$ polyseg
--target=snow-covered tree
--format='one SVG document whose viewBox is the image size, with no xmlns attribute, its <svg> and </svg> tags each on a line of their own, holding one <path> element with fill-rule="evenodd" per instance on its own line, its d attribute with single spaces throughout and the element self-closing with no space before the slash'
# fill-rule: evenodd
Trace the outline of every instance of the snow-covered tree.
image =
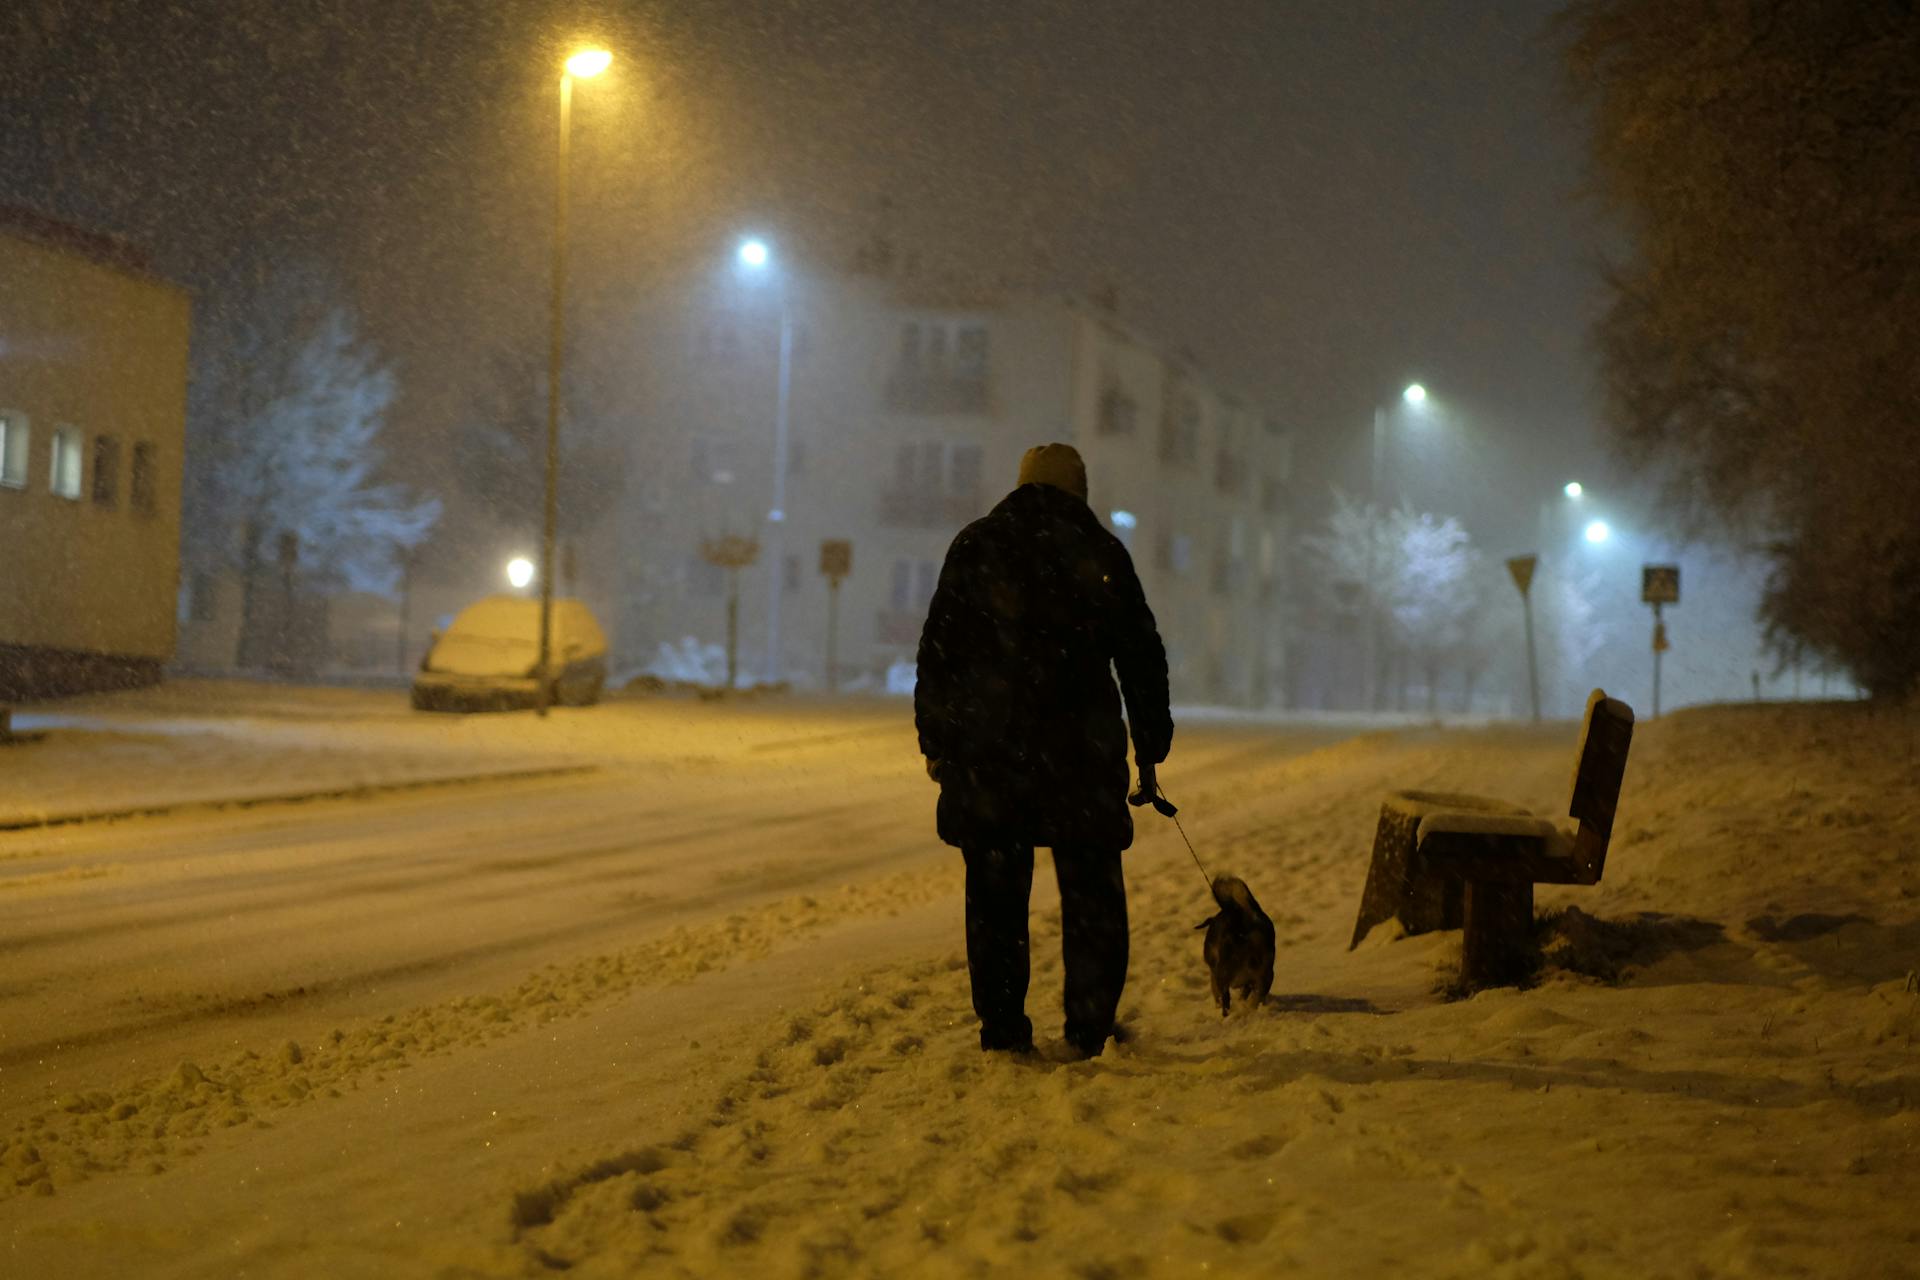
<svg viewBox="0 0 1920 1280">
<path fill-rule="evenodd" d="M 1336 489 L 1333 509 L 1322 532 L 1301 539 L 1309 568 L 1308 584 L 1322 603 L 1342 607 L 1355 600 L 1363 612 L 1371 607 L 1376 635 L 1377 688 L 1383 688 L 1395 657 L 1418 664 L 1426 674 L 1430 706 L 1436 702 L 1441 667 L 1461 659 L 1470 619 L 1481 598 L 1474 581 L 1482 560 L 1465 529 L 1453 518 L 1418 512 L 1406 506 L 1384 513 Z"/>
<path fill-rule="evenodd" d="M 1442 665 L 1459 658 L 1470 620 L 1479 602 L 1474 582 L 1482 559 L 1465 530 L 1454 517 L 1442 518 L 1403 506 L 1390 514 L 1385 524 L 1392 576 L 1387 580 L 1386 612 L 1392 619 L 1397 647 L 1420 667 L 1425 677 L 1429 710 L 1436 710 Z"/>
<path fill-rule="evenodd" d="M 303 586 L 391 593 L 398 578 L 398 556 L 427 537 L 439 515 L 440 502 L 379 478 L 384 456 L 379 441 L 396 389 L 393 375 L 358 335 L 353 315 L 309 268 L 281 270 L 203 328 L 190 412 L 189 559 L 200 567 L 236 567 L 249 584 L 291 535 Z"/>
</svg>

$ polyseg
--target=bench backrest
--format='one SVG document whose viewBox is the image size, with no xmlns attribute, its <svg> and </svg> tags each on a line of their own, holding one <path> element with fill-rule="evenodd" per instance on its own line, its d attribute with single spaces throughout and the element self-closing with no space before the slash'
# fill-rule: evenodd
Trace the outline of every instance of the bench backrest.
<svg viewBox="0 0 1920 1280">
<path fill-rule="evenodd" d="M 1623 701 L 1607 697 L 1603 690 L 1595 689 L 1589 697 L 1576 761 L 1569 815 L 1580 823 L 1575 842 L 1575 860 L 1588 884 L 1597 882 L 1602 874 L 1630 746 L 1634 719 L 1633 710 Z"/>
</svg>

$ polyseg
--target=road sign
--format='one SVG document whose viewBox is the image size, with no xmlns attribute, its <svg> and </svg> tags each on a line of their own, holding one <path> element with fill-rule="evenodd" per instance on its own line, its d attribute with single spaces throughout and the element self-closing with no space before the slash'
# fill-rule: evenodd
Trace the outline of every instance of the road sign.
<svg viewBox="0 0 1920 1280">
<path fill-rule="evenodd" d="M 701 555 L 709 563 L 726 569 L 737 569 L 751 565 L 758 559 L 759 547 L 757 540 L 737 535 L 724 535 L 717 538 L 706 539 L 701 542 Z"/>
<path fill-rule="evenodd" d="M 1644 565 L 1643 570 L 1642 601 L 1654 605 L 1677 604 L 1680 600 L 1680 568 L 1676 565 Z"/>
<path fill-rule="evenodd" d="M 1656 654 L 1669 651 L 1670 647 L 1664 622 L 1656 622 L 1653 633 L 1652 648 Z"/>
<path fill-rule="evenodd" d="M 1529 594 L 1531 582 L 1537 562 L 1537 555 L 1526 555 L 1507 559 L 1506 565 L 1517 587 L 1523 596 Z"/>
<path fill-rule="evenodd" d="M 820 571 L 823 576 L 837 580 L 850 574 L 852 558 L 852 544 L 848 539 L 824 539 L 820 546 Z"/>
</svg>

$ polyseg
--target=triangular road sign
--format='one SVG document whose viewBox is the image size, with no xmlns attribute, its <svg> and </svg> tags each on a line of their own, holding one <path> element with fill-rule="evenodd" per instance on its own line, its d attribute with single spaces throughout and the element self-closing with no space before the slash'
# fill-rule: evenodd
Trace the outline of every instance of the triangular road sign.
<svg viewBox="0 0 1920 1280">
<path fill-rule="evenodd" d="M 1508 559 L 1505 563 L 1518 589 L 1523 596 L 1528 594 L 1538 557 L 1532 554 Z"/>
</svg>

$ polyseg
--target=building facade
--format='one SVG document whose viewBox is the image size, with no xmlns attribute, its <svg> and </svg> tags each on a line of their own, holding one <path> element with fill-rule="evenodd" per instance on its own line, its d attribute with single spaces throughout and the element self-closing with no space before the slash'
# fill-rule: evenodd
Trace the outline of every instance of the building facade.
<svg viewBox="0 0 1920 1280">
<path fill-rule="evenodd" d="M 730 591 L 736 587 L 741 672 L 818 688 L 824 681 L 832 617 L 838 683 L 881 681 L 894 664 L 911 661 L 947 546 L 960 527 L 987 512 L 1013 485 L 1021 455 L 1033 443 L 1074 443 L 1087 462 L 1092 506 L 1130 549 L 1167 645 L 1176 699 L 1240 705 L 1277 704 L 1287 658 L 1283 550 L 1289 535 L 1290 438 L 1274 419 L 1219 389 L 1190 361 L 1166 352 L 1094 303 L 1056 296 L 945 296 L 858 275 L 770 285 L 731 275 L 676 290 L 638 318 L 628 498 L 614 520 L 606 597 L 619 660 L 642 666 L 661 644 L 723 639 Z M 756 540 L 759 554 L 751 566 L 731 571 L 703 558 L 702 544 L 726 536 Z M 820 568 L 823 541 L 851 542 L 852 567 L 834 600 Z M 775 466 L 783 344 L 788 371 L 784 467 Z"/>
<path fill-rule="evenodd" d="M 28 212 L 0 208 L 0 702 L 155 681 L 174 648 L 190 301 L 183 290 L 153 276 L 144 257 L 121 242 L 76 230 Z"/>
</svg>

